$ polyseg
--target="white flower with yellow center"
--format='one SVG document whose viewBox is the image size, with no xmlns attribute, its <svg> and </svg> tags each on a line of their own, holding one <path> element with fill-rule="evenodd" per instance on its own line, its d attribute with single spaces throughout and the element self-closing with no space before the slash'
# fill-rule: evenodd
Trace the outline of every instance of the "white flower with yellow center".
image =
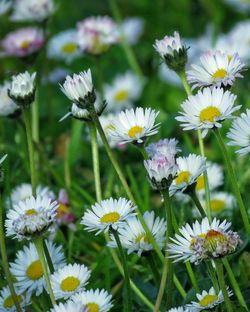
<svg viewBox="0 0 250 312">
<path fill-rule="evenodd" d="M 19 108 L 15 103 L 8 95 L 8 90 L 9 90 L 11 86 L 10 82 L 5 81 L 2 86 L 1 84 L 0 87 L 0 100 L 1 98 L 0 105 L 0 116 L 4 116 L 2 117 L 9 116 L 13 116 L 18 112 Z"/>
<path fill-rule="evenodd" d="M 65 303 L 60 303 L 56 305 L 54 305 L 52 309 L 47 312 L 88 312 L 88 309 L 85 307 L 79 302 L 74 302 L 71 300 L 69 300 Z"/>
<path fill-rule="evenodd" d="M 207 291 L 203 290 L 201 294 L 196 294 L 198 301 L 192 301 L 191 304 L 187 304 L 186 306 L 188 310 L 186 311 L 194 312 L 198 312 L 204 310 L 211 309 L 218 305 L 224 301 L 224 299 L 221 289 L 218 294 L 216 293 L 214 288 L 212 287 Z M 234 293 L 227 288 L 228 296 L 232 296 L 233 294 Z"/>
<path fill-rule="evenodd" d="M 163 59 L 164 59 L 164 56 L 169 54 L 173 56 L 175 51 L 177 52 L 182 49 L 183 49 L 183 45 L 181 41 L 180 36 L 178 32 L 174 32 L 174 36 L 166 36 L 161 40 L 156 40 L 154 45 L 153 46 Z"/>
<path fill-rule="evenodd" d="M 46 196 L 44 197 L 38 196 L 35 199 L 33 196 L 29 198 L 16 204 L 8 211 L 5 223 L 6 231 L 6 236 L 13 236 L 19 240 L 26 239 L 33 239 L 36 235 L 40 235 L 47 230 L 56 222 L 57 218 L 57 213 L 58 203 L 52 200 Z"/>
<path fill-rule="evenodd" d="M 70 299 L 76 303 L 80 302 L 82 305 L 86 307 L 88 312 L 106 312 L 110 311 L 113 306 L 112 301 L 112 295 L 110 295 L 107 291 L 103 289 L 99 290 L 100 289 L 93 290 L 91 289 L 75 295 Z"/>
<path fill-rule="evenodd" d="M 83 290 L 87 283 L 90 277 L 90 271 L 85 265 L 75 264 L 69 264 L 58 270 L 51 275 L 51 283 L 52 289 L 56 299 L 60 299 L 62 298 L 66 299 L 79 292 Z"/>
<path fill-rule="evenodd" d="M 104 231 L 105 232 L 112 228 L 116 230 L 123 225 L 125 220 L 129 217 L 135 215 L 134 211 L 136 207 L 132 203 L 132 202 L 124 198 L 115 199 L 109 198 L 93 205 L 91 210 L 86 211 L 81 221 L 81 224 L 85 225 L 86 229 L 91 232 L 92 231 L 97 231 L 97 235 L 98 234 Z"/>
<path fill-rule="evenodd" d="M 26 293 L 30 295 L 34 294 L 38 296 L 42 293 L 46 285 L 41 262 L 40 262 L 35 245 L 31 242 L 28 246 L 24 246 L 24 248 L 17 252 L 17 256 L 14 263 L 10 263 L 10 269 L 12 274 L 17 281 L 16 286 L 20 293 Z M 46 241 L 47 246 L 53 265 L 56 270 L 64 266 L 65 264 L 65 258 L 62 250 L 62 246 L 58 246 L 54 244 L 50 241 Z"/>
<path fill-rule="evenodd" d="M 8 287 L 5 287 L 1 290 L 0 295 L 0 311 L 3 312 L 16 312 L 16 306 L 15 306 L 13 298 Z M 17 295 L 17 298 L 21 307 L 21 308 L 25 308 L 26 306 L 30 304 L 30 303 L 26 295 L 23 295 L 19 290 L 15 288 L 15 291 Z"/>
<path fill-rule="evenodd" d="M 102 114 L 99 118 L 99 120 L 106 136 L 108 141 L 111 148 L 113 148 L 119 145 L 118 143 L 114 141 L 111 135 L 110 131 L 113 130 L 114 130 L 114 126 L 113 122 L 116 117 L 116 115 L 114 114 L 110 114 L 104 115 Z M 98 141 L 100 145 L 102 145 L 102 141 L 98 133 Z"/>
<path fill-rule="evenodd" d="M 246 113 L 243 113 L 233 121 L 232 127 L 230 129 L 227 135 L 227 136 L 230 140 L 228 144 L 229 145 L 240 147 L 240 149 L 236 151 L 241 155 L 245 155 L 249 153 L 250 151 L 250 109 L 246 109 Z"/>
<path fill-rule="evenodd" d="M 198 178 L 206 169 L 206 158 L 198 155 L 192 154 L 191 154 L 187 157 L 178 157 L 176 161 L 178 168 L 177 176 L 173 181 L 170 187 L 170 195 L 173 195 L 178 191 L 184 192 L 188 187 L 193 186 L 196 184 Z"/>
<path fill-rule="evenodd" d="M 118 116 L 116 120 L 113 121 L 114 129 L 109 130 L 111 135 L 116 142 L 123 143 L 131 142 L 138 143 L 142 143 L 147 137 L 155 134 L 158 132 L 159 124 L 155 124 L 156 117 L 160 113 L 150 108 L 145 109 L 138 107 L 139 108 L 122 111 Z"/>
<path fill-rule="evenodd" d="M 216 189 L 218 187 L 224 184 L 224 177 L 222 168 L 220 165 L 208 161 L 207 164 L 207 173 L 209 185 L 209 190 L 212 191 Z M 205 185 L 204 176 L 202 175 L 200 175 L 197 180 L 196 188 L 196 192 L 199 194 L 203 194 L 205 191 Z"/>
<path fill-rule="evenodd" d="M 12 5 L 12 1 L 8 0 L 0 0 L 0 16 L 3 15 L 9 11 Z"/>
<path fill-rule="evenodd" d="M 126 220 L 126 222 L 122 228 L 118 228 L 118 232 L 123 248 L 127 250 L 128 254 L 135 252 L 140 256 L 144 252 L 148 251 L 153 250 L 153 248 L 146 233 L 141 224 L 141 223 L 137 217 L 131 217 Z M 165 220 L 155 216 L 154 211 L 150 212 L 145 212 L 143 217 L 159 248 L 162 249 L 164 245 L 166 232 L 166 222 Z M 112 247 L 117 247 L 116 243 L 113 236 L 111 236 L 111 240 L 108 245 Z"/>
<path fill-rule="evenodd" d="M 196 264 L 205 259 L 223 257 L 235 251 L 238 246 L 242 243 L 238 234 L 229 229 L 232 225 L 225 220 L 221 222 L 215 218 L 210 225 L 207 218 L 203 218 L 200 224 L 197 220 L 191 227 L 188 223 L 179 230 L 179 234 L 175 234 L 175 238 L 171 238 L 172 243 L 168 244 L 169 251 L 171 255 L 170 258 L 174 258 L 174 262 L 181 261 L 189 261 Z"/>
<path fill-rule="evenodd" d="M 242 78 L 243 77 L 240 73 L 243 71 L 244 65 L 241 61 L 237 53 L 229 56 L 228 54 L 220 51 L 214 51 L 216 52 L 209 51 L 200 57 L 201 66 L 194 64 L 191 65 L 191 69 L 187 73 L 187 78 L 189 83 L 193 85 L 193 88 L 197 87 L 214 86 L 220 87 L 223 86 L 231 86 L 238 77 Z"/>
<path fill-rule="evenodd" d="M 180 121 L 182 126 L 184 130 L 196 130 L 201 129 L 203 137 L 206 135 L 209 129 L 218 128 L 222 127 L 222 122 L 227 119 L 233 118 L 232 114 L 242 106 L 233 106 L 236 99 L 235 95 L 228 91 L 225 91 L 221 88 L 205 88 L 199 91 L 196 95 L 192 95 L 180 105 L 184 111 L 180 113 L 180 116 L 176 117 L 176 120 Z"/>
<path fill-rule="evenodd" d="M 104 86 L 104 97 L 107 101 L 109 110 L 115 110 L 115 111 L 123 109 L 123 108 L 132 106 L 134 102 L 140 98 L 142 91 L 143 84 L 141 80 L 131 71 L 127 71 L 125 74 L 117 76 L 112 83 L 108 85 L 108 84 Z"/>
</svg>

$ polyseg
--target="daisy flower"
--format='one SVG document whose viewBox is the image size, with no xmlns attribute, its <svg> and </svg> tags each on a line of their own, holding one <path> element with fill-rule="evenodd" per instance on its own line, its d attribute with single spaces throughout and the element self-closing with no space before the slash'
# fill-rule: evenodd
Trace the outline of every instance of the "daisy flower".
<svg viewBox="0 0 250 312">
<path fill-rule="evenodd" d="M 192 154 L 191 154 L 187 157 L 178 157 L 176 161 L 178 168 L 177 176 L 173 181 L 173 182 L 170 187 L 170 195 L 174 195 L 177 191 L 185 192 L 189 188 L 195 185 L 199 176 L 206 170 L 206 158 L 198 155 Z"/>
<path fill-rule="evenodd" d="M 143 19 L 139 17 L 128 17 L 130 18 L 126 18 L 120 26 L 120 30 L 123 36 L 125 37 L 127 42 L 131 45 L 135 45 L 139 40 L 144 30 L 144 24 L 145 24 Z"/>
<path fill-rule="evenodd" d="M 13 298 L 8 287 L 5 287 L 1 290 L 0 295 L 0 311 L 3 312 L 16 312 L 16 306 L 15 306 Z M 23 295 L 22 292 L 21 292 L 16 289 L 15 289 L 17 296 L 17 298 L 20 304 L 21 308 L 24 308 L 31 303 L 29 301 L 27 297 L 28 296 Z"/>
<path fill-rule="evenodd" d="M 113 306 L 112 301 L 112 295 L 110 295 L 107 291 L 103 289 L 99 290 L 100 289 L 93 290 L 91 289 L 75 295 L 71 298 L 73 302 L 77 303 L 80 302 L 83 306 L 87 307 L 87 311 L 90 312 L 97 312 L 95 311 L 102 312 L 106 312 L 110 311 Z"/>
<path fill-rule="evenodd" d="M 184 111 L 180 113 L 180 116 L 176 117 L 176 120 L 180 121 L 182 126 L 184 130 L 195 130 L 202 129 L 202 135 L 204 138 L 209 129 L 218 128 L 222 127 L 221 123 L 227 119 L 233 118 L 232 114 L 242 106 L 233 106 L 236 99 L 235 95 L 228 91 L 225 91 L 221 88 L 205 88 L 199 91 L 196 95 L 192 95 L 180 105 Z"/>
<path fill-rule="evenodd" d="M 171 155 L 174 157 L 175 157 L 177 153 L 181 151 L 182 150 L 178 147 L 177 146 L 179 142 L 174 138 L 170 138 L 172 139 L 162 139 L 157 142 L 152 143 L 147 146 L 146 149 L 147 153 L 150 158 L 152 158 L 157 155 L 163 155 L 161 156 Z"/>
<path fill-rule="evenodd" d="M 154 45 L 153 46 L 163 59 L 164 59 L 165 56 L 169 54 L 169 55 L 173 56 L 175 52 L 178 52 L 183 49 L 183 45 L 181 41 L 180 36 L 178 32 L 174 32 L 174 36 L 166 36 L 162 39 L 160 40 L 156 40 Z"/>
<path fill-rule="evenodd" d="M 127 249 L 128 254 L 135 252 L 140 256 L 144 252 L 148 251 L 153 250 L 153 248 L 146 233 L 141 224 L 141 223 L 137 217 L 131 217 L 126 220 L 126 222 L 122 228 L 118 228 L 118 232 L 120 239 L 122 245 L 124 249 Z M 164 245 L 166 232 L 166 222 L 165 220 L 155 216 L 154 211 L 150 212 L 145 212 L 143 217 L 159 248 L 162 249 Z M 108 245 L 112 247 L 117 247 L 116 243 L 113 236 L 111 236 L 111 240 Z"/>
<path fill-rule="evenodd" d="M 19 240 L 26 239 L 32 239 L 35 235 L 40 235 L 44 232 L 51 227 L 51 226 L 56 220 L 57 210 L 58 206 L 57 202 L 52 200 L 45 196 L 46 197 L 37 196 L 36 198 L 32 196 L 23 201 L 21 201 L 17 204 L 13 205 L 13 208 L 9 209 L 6 219 L 5 223 L 6 231 L 6 236 L 13 236 Z"/>
<path fill-rule="evenodd" d="M 172 243 L 169 244 L 169 251 L 171 255 L 170 258 L 173 258 L 175 262 L 184 260 L 197 264 L 205 259 L 212 258 L 217 258 L 225 256 L 235 251 L 238 246 L 242 243 L 238 234 L 229 229 L 232 225 L 225 220 L 221 222 L 217 219 L 215 217 L 210 225 L 207 218 L 203 218 L 200 224 L 197 220 L 191 227 L 188 223 L 179 230 L 179 234 L 175 234 L 175 238 L 171 238 Z"/>
<path fill-rule="evenodd" d="M 168 312 L 188 312 L 188 309 L 187 311 L 185 305 L 184 307 L 180 306 L 181 307 L 177 307 L 171 308 L 172 309 L 165 311 Z"/>
<path fill-rule="evenodd" d="M 30 295 L 34 294 L 38 296 L 42 293 L 46 286 L 45 280 L 44 276 L 41 262 L 40 262 L 36 247 L 32 242 L 28 246 L 24 246 L 24 248 L 17 252 L 17 256 L 14 263 L 10 263 L 10 268 L 11 272 L 16 279 L 17 280 L 16 285 L 17 289 L 22 293 L 26 293 Z M 46 241 L 46 243 L 53 265 L 56 270 L 64 266 L 65 264 L 65 258 L 62 250 L 62 246 L 58 246 L 50 241 Z"/>
<path fill-rule="evenodd" d="M 206 164 L 207 166 L 207 173 L 209 186 L 209 190 L 212 191 L 216 189 L 218 187 L 224 184 L 224 177 L 222 168 L 220 165 L 208 161 Z M 202 175 L 200 175 L 197 180 L 196 187 L 196 192 L 199 194 L 203 194 L 205 191 L 205 185 L 204 176 Z"/>
<path fill-rule="evenodd" d="M 189 83 L 193 85 L 193 88 L 197 87 L 214 86 L 220 87 L 227 86 L 232 86 L 236 78 L 240 78 L 244 77 L 240 74 L 243 69 L 245 65 L 241 61 L 238 54 L 236 53 L 230 56 L 226 53 L 219 51 L 214 52 L 210 51 L 200 56 L 201 66 L 193 64 L 192 63 L 191 68 L 187 73 L 187 78 Z"/>
<path fill-rule="evenodd" d="M 112 137 L 110 132 L 113 128 L 114 130 L 114 122 L 113 122 L 116 117 L 116 115 L 114 114 L 108 114 L 106 115 L 102 114 L 99 118 L 99 120 L 100 122 L 107 139 L 111 148 L 113 148 L 121 146 L 125 146 L 125 144 L 120 144 L 114 141 L 113 137 Z M 102 146 L 102 142 L 101 138 L 98 132 L 98 141 L 101 146 Z"/>
<path fill-rule="evenodd" d="M 118 115 L 116 120 L 113 121 L 114 129 L 110 129 L 110 133 L 114 140 L 121 143 L 125 143 L 129 142 L 142 144 L 145 141 L 146 137 L 156 134 L 158 132 L 159 124 L 155 124 L 155 120 L 159 113 L 149 108 L 144 109 L 140 107 L 137 108 L 123 111 Z"/>
<path fill-rule="evenodd" d="M 34 27 L 27 27 L 25 28 L 21 28 L 10 33 L 1 41 L 0 45 L 4 55 L 11 56 L 24 57 L 36 52 L 40 50 L 44 43 L 44 36 L 42 30 L 38 28 Z"/>
<path fill-rule="evenodd" d="M 60 303 L 56 305 L 54 305 L 52 309 L 48 312 L 86 312 L 90 311 L 86 308 L 79 302 L 76 303 L 71 300 L 69 300 L 65 303 Z"/>
<path fill-rule="evenodd" d="M 190 310 L 187 310 L 193 312 L 191 311 L 199 312 L 199 311 L 211 309 L 218 305 L 224 301 L 224 299 L 221 289 L 217 295 L 215 291 L 215 290 L 212 286 L 208 291 L 203 290 L 201 294 L 196 294 L 198 301 L 192 301 L 191 304 L 187 304 L 186 307 Z M 232 296 L 233 294 L 233 292 L 227 289 L 228 295 L 228 296 Z"/>
<path fill-rule="evenodd" d="M 107 232 L 112 227 L 115 231 L 122 225 L 123 225 L 125 220 L 130 216 L 135 215 L 134 211 L 136 207 L 131 202 L 124 198 L 115 199 L 109 198 L 91 206 L 92 210 L 87 210 L 84 215 L 81 221 L 81 224 L 85 225 L 86 229 L 91 232 L 92 231 L 97 231 L 96 235 L 102 232 Z"/>
<path fill-rule="evenodd" d="M 15 103 L 8 95 L 8 90 L 9 90 L 11 86 L 10 82 L 6 81 L 2 84 L 4 85 L 0 85 L 0 99 L 1 97 L 0 106 L 0 116 L 6 117 L 7 116 L 14 116 L 20 112 L 20 110 L 18 106 Z"/>
<path fill-rule="evenodd" d="M 60 299 L 62 298 L 67 299 L 73 295 L 84 289 L 85 285 L 87 284 L 90 277 L 90 271 L 85 265 L 81 265 L 74 263 L 76 264 L 69 264 L 58 270 L 51 275 L 51 283 L 52 289 L 56 299 Z"/>
<path fill-rule="evenodd" d="M 108 109 L 117 111 L 126 107 L 130 107 L 136 101 L 140 98 L 142 91 L 143 86 L 143 82 L 131 71 L 127 71 L 125 74 L 117 76 L 112 83 L 113 84 L 108 85 L 108 84 L 104 85 L 104 98 L 108 101 Z"/>
<path fill-rule="evenodd" d="M 12 1 L 8 0 L 0 0 L 0 16 L 3 15 L 9 11 L 12 5 Z"/>
<path fill-rule="evenodd" d="M 48 43 L 47 52 L 49 58 L 56 59 L 60 59 L 66 61 L 66 63 L 70 63 L 77 58 L 79 58 L 82 54 L 79 48 L 78 47 L 76 35 L 76 31 L 74 29 L 70 29 L 65 31 L 64 31 L 52 37 Z"/>
<path fill-rule="evenodd" d="M 227 136 L 230 140 L 231 141 L 227 144 L 230 145 L 240 147 L 240 149 L 236 151 L 241 155 L 245 155 L 250 152 L 250 109 L 247 109 L 246 113 L 243 113 L 233 121 L 232 127 L 230 129 L 227 135 Z"/>
</svg>

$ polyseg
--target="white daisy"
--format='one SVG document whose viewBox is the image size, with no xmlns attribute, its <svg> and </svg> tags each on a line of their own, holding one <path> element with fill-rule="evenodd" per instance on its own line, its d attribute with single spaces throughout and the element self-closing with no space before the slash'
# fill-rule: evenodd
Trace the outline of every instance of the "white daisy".
<svg viewBox="0 0 250 312">
<path fill-rule="evenodd" d="M 80 302 L 83 306 L 87 307 L 87 311 L 90 312 L 106 312 L 110 311 L 113 306 L 112 301 L 112 295 L 110 295 L 107 291 L 103 289 L 99 290 L 100 289 L 93 290 L 91 289 L 75 295 L 71 297 L 72 301 L 73 301 L 77 303 Z"/>
<path fill-rule="evenodd" d="M 187 157 L 178 157 L 176 161 L 178 168 L 177 176 L 173 181 L 173 182 L 170 187 L 170 194 L 173 195 L 178 191 L 182 192 L 186 191 L 188 187 L 191 187 L 195 185 L 199 176 L 206 170 L 206 158 L 198 155 L 192 154 L 191 154 Z"/>
<path fill-rule="evenodd" d="M 178 52 L 179 52 L 179 50 L 183 49 L 183 45 L 181 41 L 180 36 L 178 32 L 174 32 L 174 36 L 166 36 L 161 40 L 156 40 L 154 45 L 153 45 L 155 49 L 160 55 L 164 60 L 164 58 L 165 56 L 169 54 L 169 55 L 173 56 L 175 51 Z"/>
<path fill-rule="evenodd" d="M 99 118 L 101 125 L 109 143 L 110 147 L 113 148 L 117 146 L 119 146 L 120 145 L 116 143 L 118 142 L 115 142 L 110 133 L 110 129 L 111 131 L 114 127 L 114 122 L 113 122 L 116 117 L 116 115 L 115 114 L 111 114 L 105 115 L 102 114 Z M 102 141 L 98 132 L 98 141 L 100 145 L 102 145 Z"/>
<path fill-rule="evenodd" d="M 0 116 L 13 116 L 20 111 L 18 106 L 15 103 L 8 95 L 8 90 L 9 90 L 11 86 L 10 82 L 5 81 L 2 86 L 1 84 L 0 87 L 0 100 L 1 98 L 0 105 Z"/>
<path fill-rule="evenodd" d="M 104 87 L 104 97 L 108 103 L 108 109 L 117 111 L 123 109 L 123 108 L 132 106 L 132 104 L 140 98 L 142 91 L 143 83 L 132 71 L 127 71 L 125 74 L 117 76 L 110 85 L 106 84 Z"/>
<path fill-rule="evenodd" d="M 34 238 L 35 235 L 39 235 L 45 231 L 50 228 L 53 223 L 56 222 L 57 214 L 58 203 L 56 201 L 52 201 L 48 197 L 44 197 L 38 196 L 35 199 L 33 196 L 29 198 L 16 204 L 8 211 L 5 223 L 6 231 L 6 236 L 15 236 L 18 240 Z"/>
<path fill-rule="evenodd" d="M 137 217 L 131 217 L 126 220 L 126 222 L 123 227 L 118 229 L 118 231 L 121 243 L 124 249 L 127 249 L 128 254 L 135 252 L 140 256 L 144 252 L 148 251 L 153 250 L 153 248 L 146 233 L 141 224 L 141 223 Z M 143 216 L 144 220 L 153 236 L 160 249 L 162 249 L 164 245 L 166 232 L 166 222 L 165 220 L 155 216 L 154 211 L 150 212 L 146 211 Z M 113 236 L 111 236 L 111 240 L 108 245 L 112 247 L 117 247 L 116 243 Z"/>
<path fill-rule="evenodd" d="M 10 268 L 11 272 L 15 277 L 17 281 L 16 286 L 20 291 L 22 293 L 26 292 L 30 295 L 34 294 L 38 296 L 42 293 L 45 288 L 46 283 L 45 282 L 42 266 L 35 246 L 32 242 L 28 246 L 24 246 L 24 248 L 17 252 L 17 256 L 14 263 L 10 263 Z M 59 269 L 65 265 L 65 258 L 62 250 L 62 246 L 58 246 L 50 241 L 46 241 L 47 247 L 55 270 Z"/>
<path fill-rule="evenodd" d="M 139 17 L 128 17 L 130 18 L 126 18 L 120 26 L 120 30 L 121 30 L 123 37 L 124 35 L 127 41 L 130 45 L 135 45 L 139 40 L 144 30 L 144 24 L 145 24 L 143 19 Z"/>
<path fill-rule="evenodd" d="M 137 108 L 123 111 L 118 115 L 116 120 L 113 121 L 114 129 L 110 129 L 110 133 L 114 140 L 121 143 L 133 142 L 136 143 L 143 143 L 147 136 L 155 135 L 158 132 L 159 124 L 155 124 L 155 119 L 159 113 L 149 108 L 144 109 L 140 107 Z"/>
<path fill-rule="evenodd" d="M 224 192 L 212 192 L 210 195 L 211 211 L 213 215 L 217 215 L 218 214 L 222 215 L 227 214 L 227 215 L 231 213 L 233 208 L 236 206 L 236 201 L 235 197 L 231 194 Z M 205 199 L 202 199 L 201 202 L 202 206 L 205 207 Z"/>
<path fill-rule="evenodd" d="M 71 29 L 64 31 L 52 37 L 48 43 L 47 51 L 48 55 L 49 58 L 66 60 L 65 61 L 68 63 L 70 63 L 77 58 L 79 58 L 82 54 L 82 53 L 78 47 L 76 34 L 76 30 L 72 29 Z"/>
<path fill-rule="evenodd" d="M 243 113 L 233 121 L 232 127 L 230 129 L 227 135 L 227 136 L 230 140 L 228 144 L 229 145 L 240 147 L 240 149 L 236 151 L 241 155 L 245 155 L 250 152 L 250 109 L 246 109 L 246 113 Z"/>
<path fill-rule="evenodd" d="M 76 303 L 71 300 L 69 300 L 65 303 L 60 303 L 56 305 L 49 311 L 47 312 L 88 312 L 88 309 L 85 307 L 79 302 Z"/>
<path fill-rule="evenodd" d="M 0 295 L 0 312 L 16 312 L 16 309 L 13 298 L 8 287 L 5 287 L 1 290 Z M 17 298 L 20 304 L 21 308 L 23 308 L 30 304 L 29 300 L 28 300 L 27 296 L 23 295 L 22 292 L 21 292 L 16 289 L 15 289 L 17 296 Z"/>
<path fill-rule="evenodd" d="M 226 119 L 233 118 L 232 114 L 242 106 L 233 106 L 236 99 L 235 95 L 228 91 L 225 91 L 221 88 L 205 88 L 199 91 L 196 95 L 192 95 L 187 98 L 181 105 L 183 112 L 179 112 L 181 116 L 176 117 L 176 120 L 180 121 L 182 126 L 184 130 L 201 129 L 203 137 L 207 134 L 208 130 L 218 127 L 218 128 L 222 127 L 221 123 Z"/>
<path fill-rule="evenodd" d="M 156 142 L 150 143 L 151 144 L 147 145 L 146 150 L 149 157 L 152 158 L 157 155 L 165 156 L 170 155 L 171 155 L 174 157 L 175 157 L 177 153 L 181 151 L 182 150 L 178 147 L 177 146 L 179 142 L 174 138 L 170 138 L 172 139 L 162 139 Z"/>
<path fill-rule="evenodd" d="M 238 77 L 242 78 L 243 76 L 240 74 L 244 67 L 244 65 L 241 61 L 237 53 L 230 56 L 226 53 L 219 51 L 214 52 L 210 51 L 200 57 L 201 66 L 194 64 L 191 65 L 191 69 L 187 73 L 187 78 L 189 83 L 193 85 L 193 88 L 197 87 L 214 86 L 220 87 L 223 86 L 231 86 Z"/>
<path fill-rule="evenodd" d="M 224 299 L 221 289 L 217 295 L 215 291 L 215 290 L 212 286 L 208 291 L 203 290 L 201 294 L 196 294 L 196 296 L 198 300 L 198 302 L 194 301 L 191 302 L 191 304 L 187 304 L 186 306 L 189 310 L 188 311 L 192 312 L 196 312 L 204 310 L 211 309 L 218 305 L 224 301 Z M 228 295 L 228 296 L 232 296 L 233 294 L 233 292 L 227 289 Z"/>
<path fill-rule="evenodd" d="M 51 276 L 51 283 L 52 289 L 56 299 L 62 298 L 66 299 L 84 289 L 85 285 L 87 284 L 90 277 L 90 271 L 85 265 L 75 264 L 69 264 L 55 272 Z"/>
<path fill-rule="evenodd" d="M 205 259 L 212 258 L 217 258 L 225 256 L 235 251 L 238 246 L 242 243 L 238 234 L 229 229 L 232 225 L 225 220 L 221 222 L 215 218 L 210 225 L 207 218 L 203 218 L 200 224 L 197 220 L 192 226 L 188 224 L 179 229 L 179 234 L 175 234 L 175 237 L 170 239 L 173 243 L 169 243 L 169 251 L 171 255 L 170 258 L 173 258 L 175 262 L 184 260 L 196 263 L 196 264 Z"/>
<path fill-rule="evenodd" d="M 9 11 L 12 5 L 12 1 L 10 0 L 0 0 L 0 16 L 3 15 Z"/>
<path fill-rule="evenodd" d="M 180 306 L 181 307 L 177 307 L 171 308 L 172 309 L 165 311 L 168 312 L 190 312 L 186 309 L 185 305 L 184 307 Z"/>
<path fill-rule="evenodd" d="M 111 198 L 104 200 L 91 206 L 92 210 L 87 210 L 84 215 L 81 221 L 81 224 L 85 225 L 87 230 L 91 232 L 92 231 L 97 231 L 97 235 L 103 231 L 105 232 L 112 228 L 116 230 L 122 225 L 123 225 L 125 220 L 130 216 L 135 215 L 134 211 L 136 207 L 131 202 L 124 198 L 115 199 Z"/>
</svg>

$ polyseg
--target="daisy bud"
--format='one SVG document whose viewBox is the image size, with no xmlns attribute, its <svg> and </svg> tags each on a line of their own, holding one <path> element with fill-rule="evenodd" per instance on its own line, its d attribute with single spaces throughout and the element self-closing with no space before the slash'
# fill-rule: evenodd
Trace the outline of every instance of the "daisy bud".
<svg viewBox="0 0 250 312">
<path fill-rule="evenodd" d="M 185 70 L 185 68 L 187 61 L 187 51 L 188 49 L 182 44 L 179 33 L 178 32 L 174 32 L 174 36 L 166 36 L 161 40 L 156 40 L 154 45 L 153 45 L 155 49 L 160 55 L 170 69 L 175 71 L 179 73 Z"/>
<path fill-rule="evenodd" d="M 36 76 L 36 72 L 31 75 L 26 71 L 26 72 L 18 74 L 18 75 L 12 77 L 12 81 L 11 86 L 8 92 L 9 97 L 20 107 L 24 107 L 22 108 L 28 107 L 31 105 L 35 98 L 35 92 L 36 90 L 34 81 Z"/>
</svg>

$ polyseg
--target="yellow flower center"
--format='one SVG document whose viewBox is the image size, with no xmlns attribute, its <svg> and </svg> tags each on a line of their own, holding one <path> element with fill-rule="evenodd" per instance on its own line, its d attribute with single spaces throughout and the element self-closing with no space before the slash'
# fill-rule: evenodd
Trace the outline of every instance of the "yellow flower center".
<svg viewBox="0 0 250 312">
<path fill-rule="evenodd" d="M 196 191 L 200 191 L 200 190 L 204 189 L 205 184 L 204 180 L 204 176 L 202 175 L 198 177 L 196 185 Z"/>
<path fill-rule="evenodd" d="M 62 45 L 61 50 L 63 53 L 70 54 L 75 53 L 77 49 L 77 47 L 76 43 L 72 42 L 70 42 L 66 43 L 63 47 Z"/>
<path fill-rule="evenodd" d="M 143 239 L 145 243 L 149 243 L 149 239 L 145 233 L 141 234 L 140 235 L 136 237 L 135 241 L 137 242 L 135 243 L 138 243 Z"/>
<path fill-rule="evenodd" d="M 57 218 L 60 219 L 61 219 L 63 215 L 68 213 L 69 211 L 69 207 L 61 203 L 60 203 L 58 208 L 57 211 Z"/>
<path fill-rule="evenodd" d="M 28 40 L 23 41 L 20 45 L 20 48 L 23 49 L 28 49 L 30 45 L 31 42 Z"/>
<path fill-rule="evenodd" d="M 216 249 L 219 244 L 223 243 L 226 239 L 226 237 L 220 232 L 212 229 L 208 231 L 205 237 L 204 245 L 205 245 L 210 252 L 212 252 Z"/>
<path fill-rule="evenodd" d="M 35 260 L 37 261 L 32 262 L 28 267 L 26 271 L 26 275 L 27 275 L 29 279 L 33 280 L 37 280 L 41 278 L 43 275 L 43 269 L 40 260 Z"/>
<path fill-rule="evenodd" d="M 12 297 L 13 296 L 10 296 L 6 298 L 3 304 L 4 308 L 12 308 L 14 305 L 14 301 Z M 17 295 L 17 298 L 20 304 L 23 300 L 23 299 L 21 295 Z"/>
<path fill-rule="evenodd" d="M 213 74 L 213 78 L 217 79 L 221 79 L 225 78 L 226 74 L 227 76 L 227 71 L 224 69 L 221 68 L 219 69 Z"/>
<path fill-rule="evenodd" d="M 217 199 L 213 199 L 212 201 L 211 199 L 211 208 L 213 212 L 219 212 L 223 210 L 226 206 L 225 204 L 226 204 L 224 200 Z"/>
<path fill-rule="evenodd" d="M 190 244 L 189 249 L 192 250 L 193 246 L 197 241 L 197 237 L 195 237 L 191 239 L 193 240 L 190 241 Z M 200 238 L 204 238 L 207 236 L 205 235 L 207 234 L 203 233 L 198 236 Z"/>
<path fill-rule="evenodd" d="M 99 305 L 93 302 L 90 302 L 86 304 L 87 309 L 88 307 L 87 311 L 90 312 L 99 312 Z"/>
<path fill-rule="evenodd" d="M 190 172 L 188 171 L 184 171 L 180 172 L 175 180 L 177 186 L 178 185 L 182 183 L 184 183 L 188 184 L 190 175 Z"/>
<path fill-rule="evenodd" d="M 207 121 L 214 122 L 215 118 L 220 116 L 221 114 L 221 113 L 217 107 L 213 106 L 210 106 L 204 109 L 200 112 L 200 121 L 202 122 Z"/>
<path fill-rule="evenodd" d="M 25 214 L 26 216 L 37 215 L 38 214 L 36 210 L 32 209 L 30 209 L 26 211 Z"/>
<path fill-rule="evenodd" d="M 199 301 L 199 305 L 203 307 L 205 307 L 217 300 L 218 297 L 216 295 L 212 295 L 208 294 L 206 295 Z"/>
<path fill-rule="evenodd" d="M 114 99 L 119 102 L 126 100 L 129 94 L 130 93 L 126 90 L 120 90 L 115 94 Z"/>
<path fill-rule="evenodd" d="M 103 223 L 113 223 L 117 222 L 120 218 L 120 214 L 116 212 L 113 212 L 105 214 L 101 217 L 100 222 Z"/>
<path fill-rule="evenodd" d="M 80 284 L 80 282 L 78 278 L 71 276 L 69 277 L 68 277 L 63 280 L 62 279 L 61 285 L 61 289 L 65 292 L 71 292 L 76 290 Z"/>
<path fill-rule="evenodd" d="M 137 134 L 143 133 L 142 132 L 143 128 L 139 126 L 135 126 L 131 128 L 130 129 L 128 132 L 128 136 L 134 139 L 136 139 Z"/>
</svg>

